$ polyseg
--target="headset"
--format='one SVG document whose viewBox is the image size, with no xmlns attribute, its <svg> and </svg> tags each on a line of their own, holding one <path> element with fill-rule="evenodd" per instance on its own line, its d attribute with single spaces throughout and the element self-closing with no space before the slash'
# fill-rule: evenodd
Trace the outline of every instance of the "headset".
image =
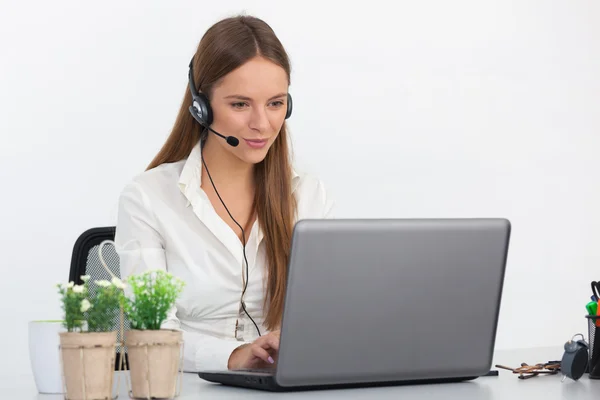
<svg viewBox="0 0 600 400">
<path fill-rule="evenodd" d="M 189 108 L 190 113 L 199 124 L 226 141 L 230 146 L 235 147 L 239 145 L 239 139 L 233 136 L 225 136 L 214 130 L 210 127 L 213 121 L 213 114 L 208 97 L 197 89 L 193 77 L 193 65 L 194 57 L 189 63 L 189 71 L 188 75 L 189 87 L 192 97 L 192 104 Z M 248 268 L 249 268 L 245 250 L 246 244 L 245 231 L 232 215 L 219 194 L 203 157 L 201 157 L 209 179 L 220 201 L 230 217 L 242 232 L 243 254 L 246 266 L 246 278 L 244 282 L 244 287 L 241 296 L 241 305 L 245 313 L 253 323 L 257 331 L 259 336 L 261 336 L 260 329 L 247 310 L 243 298 L 247 288 L 249 275 Z M 292 113 L 292 97 L 288 92 L 287 97 L 287 107 L 285 119 L 288 119 Z"/>
</svg>

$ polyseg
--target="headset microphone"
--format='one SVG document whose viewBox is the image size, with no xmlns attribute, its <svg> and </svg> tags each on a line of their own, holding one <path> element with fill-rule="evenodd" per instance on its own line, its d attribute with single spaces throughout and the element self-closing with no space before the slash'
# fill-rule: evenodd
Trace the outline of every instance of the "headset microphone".
<svg viewBox="0 0 600 400">
<path fill-rule="evenodd" d="M 218 136 L 226 140 L 226 141 L 230 146 L 235 147 L 239 145 L 239 139 L 233 136 L 224 136 L 205 124 L 199 117 L 198 119 L 198 108 L 194 106 L 190 106 L 189 109 L 190 112 L 196 121 Z"/>
<path fill-rule="evenodd" d="M 239 142 L 240 141 L 236 138 L 232 136 L 228 136 L 226 139 L 226 142 L 230 145 L 234 147 L 238 146 Z M 217 133 L 215 132 L 213 131 L 213 133 Z"/>
</svg>

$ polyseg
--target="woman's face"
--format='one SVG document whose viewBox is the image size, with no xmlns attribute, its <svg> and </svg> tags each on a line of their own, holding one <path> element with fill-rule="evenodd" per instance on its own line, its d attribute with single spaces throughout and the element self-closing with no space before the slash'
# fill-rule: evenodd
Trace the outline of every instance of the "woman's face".
<svg viewBox="0 0 600 400">
<path fill-rule="evenodd" d="M 214 87 L 210 101 L 213 113 L 213 123 L 211 127 L 216 131 L 226 136 L 233 136 L 239 139 L 239 145 L 235 147 L 230 146 L 225 140 L 218 139 L 219 143 L 227 150 L 244 162 L 255 164 L 262 161 L 278 135 L 285 120 L 287 105 L 288 78 L 284 69 L 267 59 L 257 56 L 223 77 L 221 81 Z"/>
</svg>

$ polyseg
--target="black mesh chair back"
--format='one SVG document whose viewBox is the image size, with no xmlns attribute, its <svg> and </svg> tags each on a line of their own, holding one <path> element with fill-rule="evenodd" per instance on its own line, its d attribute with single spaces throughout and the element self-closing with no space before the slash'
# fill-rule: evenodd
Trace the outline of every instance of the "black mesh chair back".
<svg viewBox="0 0 600 400">
<path fill-rule="evenodd" d="M 102 265 L 98 253 L 99 245 L 106 240 L 114 241 L 115 235 L 115 227 L 101 227 L 89 229 L 81 234 L 74 245 L 70 269 L 69 280 L 77 284 L 83 284 L 81 276 L 86 275 L 90 275 L 89 284 L 89 288 L 91 295 L 97 290 L 97 286 L 94 282 L 100 280 L 106 280 L 111 281 L 112 277 L 105 269 Z M 102 253 L 105 263 L 113 274 L 118 277 L 121 277 L 120 270 L 119 257 L 112 244 L 105 244 L 102 249 Z M 114 313 L 113 326 L 117 333 L 119 343 L 123 341 L 120 331 L 119 311 Z M 115 368 L 119 367 L 121 346 L 117 346 L 117 354 Z M 126 331 L 130 328 L 130 324 L 126 317 L 124 319 L 124 330 Z"/>
</svg>

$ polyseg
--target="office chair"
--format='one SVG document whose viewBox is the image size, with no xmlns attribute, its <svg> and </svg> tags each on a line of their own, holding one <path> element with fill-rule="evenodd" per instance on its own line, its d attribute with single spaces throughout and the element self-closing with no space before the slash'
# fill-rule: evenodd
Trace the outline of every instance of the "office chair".
<svg viewBox="0 0 600 400">
<path fill-rule="evenodd" d="M 69 281 L 73 281 L 76 284 L 84 284 L 81 280 L 81 276 L 86 275 L 90 275 L 89 284 L 89 289 L 92 294 L 96 289 L 95 281 L 100 280 L 106 280 L 110 281 L 112 277 L 103 267 L 98 256 L 98 248 L 101 242 L 105 240 L 115 240 L 115 235 L 116 227 L 99 227 L 90 229 L 82 233 L 76 241 L 73 248 L 69 277 Z M 102 251 L 103 257 L 107 265 L 113 274 L 120 278 L 119 258 L 112 244 L 106 244 Z M 117 311 L 114 316 L 113 325 L 115 330 L 117 330 L 117 338 L 118 342 L 122 342 L 119 326 L 119 314 Z M 117 355 L 115 361 L 115 369 L 118 369 L 120 362 L 120 354 L 121 346 L 117 346 Z M 130 328 L 130 324 L 125 316 L 124 323 L 125 331 Z M 125 364 L 127 367 L 127 352 L 125 348 Z"/>
</svg>

